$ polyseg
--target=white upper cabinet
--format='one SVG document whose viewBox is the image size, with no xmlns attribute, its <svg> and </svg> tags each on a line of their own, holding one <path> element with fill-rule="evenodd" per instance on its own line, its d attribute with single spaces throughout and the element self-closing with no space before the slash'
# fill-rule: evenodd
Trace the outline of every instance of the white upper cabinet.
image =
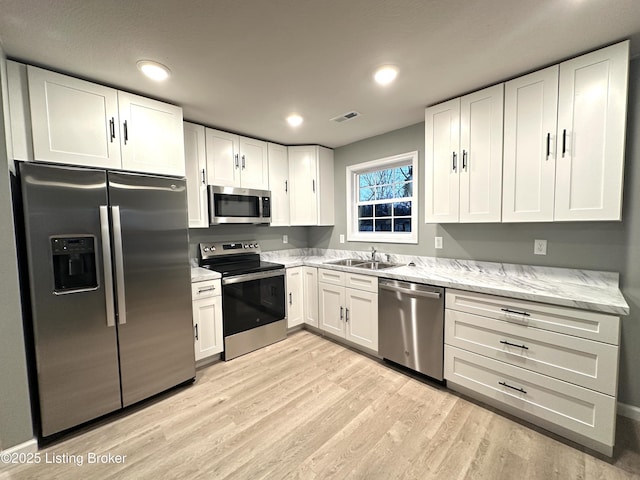
<svg viewBox="0 0 640 480">
<path fill-rule="evenodd" d="M 26 121 L 30 117 L 33 148 L 33 160 L 106 168 L 131 170 L 140 172 L 184 176 L 185 172 L 182 121 L 182 108 L 35 67 L 27 65 L 29 112 L 15 112 Z M 20 147 L 18 151 L 29 151 Z"/>
<path fill-rule="evenodd" d="M 289 158 L 290 215 L 290 225 L 334 225 L 334 166 L 333 151 L 327 148 L 313 145 L 311 146 L 296 146 L 288 148 Z"/>
<path fill-rule="evenodd" d="M 34 159 L 37 160 L 107 168 L 121 168 L 120 133 L 118 111 L 118 94 L 116 90 L 104 86 L 34 67 L 28 65 L 28 87 L 32 127 Z"/>
<path fill-rule="evenodd" d="M 556 65 L 510 81 L 505 84 L 503 182 L 503 199 L 502 218 L 503 222 L 519 222 L 552 221 L 554 208 L 558 83 L 559 67 Z"/>
<path fill-rule="evenodd" d="M 287 147 L 269 142 L 268 147 L 268 159 L 269 183 L 271 194 L 271 210 L 272 218 L 270 226 L 288 226 L 290 221 L 289 180 L 289 172 L 288 151 Z"/>
<path fill-rule="evenodd" d="M 188 204 L 189 228 L 209 228 L 207 194 L 206 161 L 205 138 L 205 126 L 184 122 L 184 150 L 186 174 L 187 194 Z"/>
<path fill-rule="evenodd" d="M 269 188 L 268 169 L 267 142 L 240 136 L 217 130 L 206 128 L 207 174 L 208 184 L 212 185 L 266 190 Z"/>
<path fill-rule="evenodd" d="M 554 218 L 559 221 L 574 220 L 621 220 L 627 96 L 629 56 L 629 42 L 625 41 L 562 63 L 560 65 L 555 206 Z"/>
<path fill-rule="evenodd" d="M 425 132 L 426 166 L 425 170 L 426 212 L 426 223 L 479 222 L 501 222 L 503 98 L 503 85 L 501 84 L 425 109 Z"/>
<path fill-rule="evenodd" d="M 426 109 L 425 119 L 426 149 L 425 157 L 426 223 L 446 223 L 459 221 L 459 192 L 460 184 L 458 175 L 460 164 L 458 157 L 460 137 L 460 97 Z"/>
<path fill-rule="evenodd" d="M 185 175 L 182 108 L 137 95 L 119 91 L 118 98 L 122 160 L 122 168 L 126 170 L 181 176 Z"/>
</svg>

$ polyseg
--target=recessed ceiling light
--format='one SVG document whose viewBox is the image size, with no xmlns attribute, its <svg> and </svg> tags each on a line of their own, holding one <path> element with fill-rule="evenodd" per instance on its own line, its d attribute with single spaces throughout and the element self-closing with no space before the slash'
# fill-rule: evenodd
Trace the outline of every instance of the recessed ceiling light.
<svg viewBox="0 0 640 480">
<path fill-rule="evenodd" d="M 291 127 L 296 127 L 303 123 L 303 119 L 300 115 L 296 114 L 292 114 L 287 117 L 287 121 Z"/>
<path fill-rule="evenodd" d="M 140 71 L 148 77 L 156 81 L 163 81 L 167 79 L 170 74 L 170 70 L 165 66 L 157 62 L 146 60 L 141 60 L 137 62 L 137 66 Z"/>
<path fill-rule="evenodd" d="M 381 85 L 387 85 L 394 81 L 398 73 L 397 67 L 389 65 L 384 66 L 375 71 L 374 77 L 375 81 Z"/>
</svg>

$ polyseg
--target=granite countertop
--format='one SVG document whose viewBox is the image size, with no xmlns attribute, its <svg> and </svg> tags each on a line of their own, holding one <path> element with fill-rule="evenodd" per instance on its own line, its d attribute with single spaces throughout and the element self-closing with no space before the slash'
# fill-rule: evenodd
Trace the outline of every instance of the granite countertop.
<svg viewBox="0 0 640 480">
<path fill-rule="evenodd" d="M 290 268 L 304 265 L 407 281 L 423 283 L 439 286 L 576 308 L 618 315 L 628 315 L 629 307 L 619 288 L 619 273 L 571 269 L 470 261 L 429 257 L 414 257 L 391 255 L 390 261 L 401 266 L 380 270 L 365 270 L 360 268 L 334 265 L 325 263 L 342 258 L 361 258 L 368 261 L 370 253 L 352 251 L 308 249 L 309 252 L 292 251 L 266 252 L 261 255 L 266 260 L 281 263 Z M 411 260 L 416 266 L 406 266 Z M 378 260 L 385 260 L 384 256 L 379 256 Z"/>
<path fill-rule="evenodd" d="M 218 272 L 199 267 L 191 266 L 191 281 L 192 283 L 204 281 L 209 280 L 219 279 L 223 276 Z"/>
</svg>

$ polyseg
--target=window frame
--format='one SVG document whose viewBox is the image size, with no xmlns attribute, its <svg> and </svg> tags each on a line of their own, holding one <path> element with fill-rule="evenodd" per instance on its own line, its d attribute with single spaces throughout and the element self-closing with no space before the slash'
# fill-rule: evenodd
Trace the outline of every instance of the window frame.
<svg viewBox="0 0 640 480">
<path fill-rule="evenodd" d="M 418 164 L 419 154 L 417 150 L 365 162 L 347 166 L 346 171 L 347 227 L 347 240 L 355 242 L 406 243 L 418 244 L 418 211 L 419 207 L 418 196 L 419 188 L 418 183 L 419 179 Z M 411 232 L 362 232 L 358 231 L 358 184 L 357 180 L 359 174 L 399 166 L 403 164 L 411 164 L 413 172 L 413 184 L 411 202 Z"/>
</svg>

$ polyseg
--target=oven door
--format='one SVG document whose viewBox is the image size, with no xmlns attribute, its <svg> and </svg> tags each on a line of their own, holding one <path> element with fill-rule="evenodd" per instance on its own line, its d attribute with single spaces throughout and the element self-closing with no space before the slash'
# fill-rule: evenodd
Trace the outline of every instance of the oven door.
<svg viewBox="0 0 640 480">
<path fill-rule="evenodd" d="M 285 318 L 285 276 L 284 269 L 246 274 L 223 278 L 222 283 L 223 331 L 226 337 L 258 327 L 281 320 Z"/>
</svg>

